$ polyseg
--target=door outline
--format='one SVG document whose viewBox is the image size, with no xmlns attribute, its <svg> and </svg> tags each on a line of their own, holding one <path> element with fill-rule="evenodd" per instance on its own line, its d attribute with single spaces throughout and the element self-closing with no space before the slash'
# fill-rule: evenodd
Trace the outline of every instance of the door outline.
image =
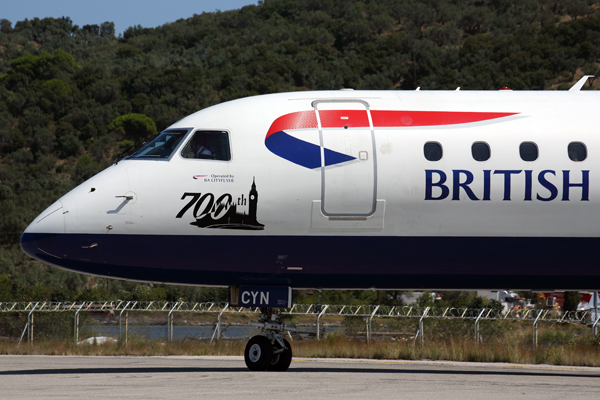
<svg viewBox="0 0 600 400">
<path fill-rule="evenodd" d="M 355 99 L 340 99 L 338 100 L 314 100 L 311 104 L 315 112 L 319 134 L 320 151 L 321 161 L 321 211 L 324 216 L 329 217 L 338 217 L 352 219 L 356 217 L 365 218 L 373 215 L 376 211 L 377 199 L 377 165 L 376 144 L 372 118 L 369 105 L 366 101 Z M 365 108 L 369 123 L 369 128 L 371 143 L 371 148 L 373 168 L 373 193 L 370 212 L 362 213 L 330 213 L 325 210 L 325 172 L 326 168 L 325 163 L 323 132 L 318 107 L 318 105 L 323 103 L 338 103 L 342 104 L 353 103 L 361 103 Z"/>
</svg>

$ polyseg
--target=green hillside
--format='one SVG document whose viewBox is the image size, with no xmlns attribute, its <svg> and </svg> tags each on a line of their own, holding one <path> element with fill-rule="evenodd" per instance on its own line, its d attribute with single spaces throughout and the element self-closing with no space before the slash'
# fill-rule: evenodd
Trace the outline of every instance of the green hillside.
<svg viewBox="0 0 600 400">
<path fill-rule="evenodd" d="M 79 26 L 68 17 L 14 21 L 0 20 L 0 242 L 0 301 L 28 298 L 57 300 L 99 298 L 108 295 L 107 281 L 43 266 L 22 253 L 18 244 L 22 231 L 41 211 L 73 187 L 110 165 L 123 149 L 158 132 L 184 116 L 211 105 L 237 98 L 274 92 L 350 88 L 360 89 L 421 90 L 455 89 L 470 90 L 495 90 L 506 85 L 515 90 L 565 90 L 584 74 L 600 74 L 600 2 L 589 0 L 550 1 L 546 0 L 367 0 L 360 2 L 341 0 L 270 0 L 238 10 L 197 15 L 155 28 L 131 27 L 116 38 L 113 23 Z M 223 300 L 224 290 L 145 285 L 114 281 L 110 283 L 110 297 L 141 299 Z"/>
</svg>

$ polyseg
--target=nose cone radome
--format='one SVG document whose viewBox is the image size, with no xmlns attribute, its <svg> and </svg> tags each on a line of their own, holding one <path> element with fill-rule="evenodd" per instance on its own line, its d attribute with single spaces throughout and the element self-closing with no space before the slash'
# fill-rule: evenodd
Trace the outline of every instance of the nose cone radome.
<svg viewBox="0 0 600 400">
<path fill-rule="evenodd" d="M 63 211 L 63 206 L 61 202 L 57 201 L 40 214 L 27 228 L 21 236 L 21 247 L 23 251 L 32 257 L 44 262 L 54 264 L 59 264 L 63 254 L 63 236 L 65 231 Z"/>
</svg>

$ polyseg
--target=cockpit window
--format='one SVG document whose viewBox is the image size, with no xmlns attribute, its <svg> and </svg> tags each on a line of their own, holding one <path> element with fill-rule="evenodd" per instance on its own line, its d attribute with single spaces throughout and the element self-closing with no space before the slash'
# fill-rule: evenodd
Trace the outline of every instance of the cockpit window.
<svg viewBox="0 0 600 400">
<path fill-rule="evenodd" d="M 157 137 L 132 155 L 131 158 L 140 158 L 163 159 L 169 159 L 189 130 L 181 129 L 165 130 Z"/>
<path fill-rule="evenodd" d="M 203 159 L 227 161 L 231 160 L 228 133 L 224 131 L 197 131 L 182 151 L 182 155 L 184 158 L 197 159 Z"/>
</svg>

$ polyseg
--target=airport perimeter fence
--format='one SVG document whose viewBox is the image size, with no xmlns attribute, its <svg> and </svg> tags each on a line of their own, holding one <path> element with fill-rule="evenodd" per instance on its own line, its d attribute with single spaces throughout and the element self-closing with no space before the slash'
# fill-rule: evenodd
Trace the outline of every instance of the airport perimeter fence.
<svg viewBox="0 0 600 400">
<path fill-rule="evenodd" d="M 484 321 L 515 321 L 532 324 L 532 345 L 536 348 L 538 343 L 537 336 L 539 324 L 543 322 L 559 324 L 584 324 L 591 327 L 591 334 L 596 336 L 600 315 L 595 310 L 581 311 L 560 311 L 545 309 L 524 309 L 505 312 L 497 309 L 445 308 L 406 306 L 361 305 L 294 304 L 292 308 L 285 308 L 281 310 L 283 316 L 289 318 L 295 316 L 310 316 L 315 318 L 313 324 L 316 328 L 315 336 L 318 340 L 323 336 L 322 319 L 326 317 L 339 317 L 363 324 L 365 340 L 370 341 L 373 335 L 373 320 L 400 319 L 418 321 L 417 332 L 410 337 L 416 343 L 424 344 L 424 320 L 453 320 L 473 323 L 474 342 L 481 343 L 480 323 Z M 44 313 L 73 313 L 73 340 L 77 344 L 80 329 L 79 318 L 82 313 L 111 316 L 119 321 L 119 337 L 127 341 L 129 312 L 150 312 L 167 314 L 167 339 L 173 341 L 174 319 L 175 314 L 190 313 L 216 315 L 211 341 L 221 339 L 223 315 L 247 314 L 259 316 L 261 309 L 231 306 L 227 303 L 206 302 L 202 303 L 183 302 L 135 301 L 75 302 L 56 302 L 40 301 L 38 302 L 0 302 L 0 315 L 5 315 L 18 313 L 22 316 L 27 315 L 27 321 L 20 337 L 19 344 L 27 333 L 27 343 L 33 344 L 34 315 Z"/>
</svg>

